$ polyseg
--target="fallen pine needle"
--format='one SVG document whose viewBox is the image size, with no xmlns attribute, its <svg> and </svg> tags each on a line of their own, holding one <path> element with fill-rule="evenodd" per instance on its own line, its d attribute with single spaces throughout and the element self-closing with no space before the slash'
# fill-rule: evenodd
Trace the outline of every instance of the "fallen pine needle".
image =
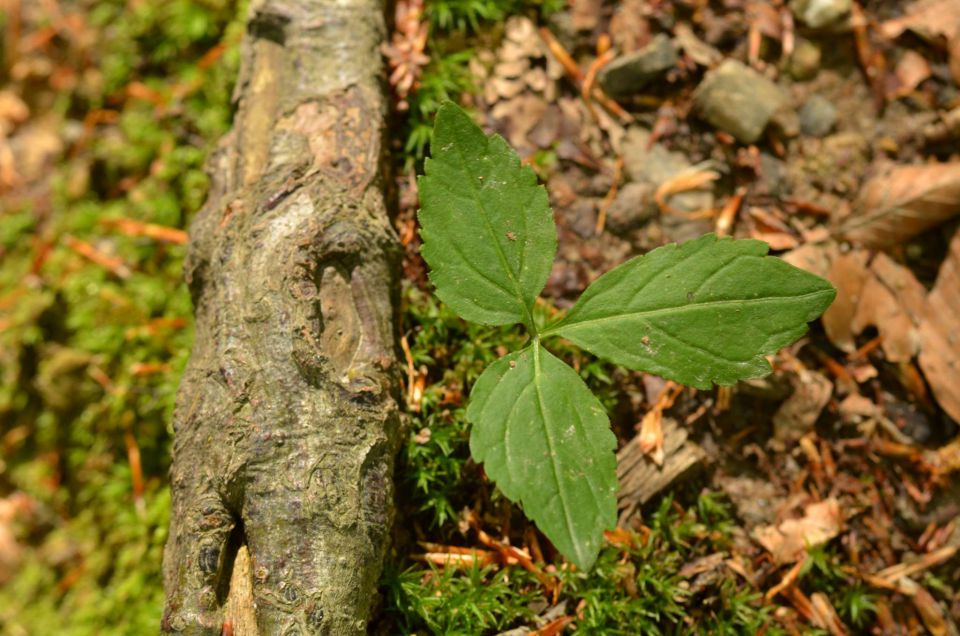
<svg viewBox="0 0 960 636">
<path fill-rule="evenodd" d="M 68 247 L 75 252 L 83 257 L 100 266 L 122 279 L 128 278 L 131 274 L 131 268 L 119 257 L 107 255 L 89 243 L 81 240 L 67 234 L 64 239 Z"/>
<path fill-rule="evenodd" d="M 449 552 L 429 552 L 422 555 L 417 555 L 413 557 L 416 560 L 431 563 L 435 565 L 448 567 L 471 568 L 475 566 L 482 567 L 493 564 L 497 561 L 495 554 L 489 551 L 474 550 L 472 553 L 468 554 Z"/>
<path fill-rule="evenodd" d="M 878 572 L 874 576 L 892 584 L 901 578 L 911 576 L 917 573 L 945 562 L 952 558 L 958 552 L 958 546 L 954 545 L 950 545 L 939 549 L 933 552 L 924 554 L 916 561 L 912 563 L 901 563 L 887 568 Z"/>
<path fill-rule="evenodd" d="M 730 236 L 738 212 L 740 209 L 746 192 L 746 188 L 741 187 L 735 193 L 726 203 L 718 216 L 715 226 L 715 231 L 718 237 Z"/>
<path fill-rule="evenodd" d="M 655 193 L 654 198 L 661 211 L 665 213 L 676 214 L 684 214 L 691 217 L 702 216 L 713 216 L 712 210 L 687 213 L 670 206 L 667 201 L 667 197 L 683 192 L 702 188 L 709 183 L 719 179 L 720 175 L 717 171 L 696 167 L 676 175 L 660 184 Z"/>
<path fill-rule="evenodd" d="M 807 559 L 806 555 L 793 566 L 792 566 L 780 581 L 766 592 L 764 596 L 764 600 L 769 602 L 780 593 L 794 585 L 798 579 Z"/>
<path fill-rule="evenodd" d="M 140 448 L 132 431 L 128 428 L 124 433 L 124 440 L 131 472 L 132 486 L 135 508 L 138 514 L 142 518 L 145 514 L 145 504 L 143 498 L 144 484 Z"/>
<path fill-rule="evenodd" d="M 120 233 L 134 237 L 145 237 L 168 243 L 182 245 L 188 243 L 188 233 L 182 230 L 161 225 L 146 223 L 132 219 L 124 218 L 103 220 L 103 224 L 117 229 Z"/>
<path fill-rule="evenodd" d="M 595 234 L 599 235 L 603 233 L 605 226 L 606 217 L 609 209 L 617 195 L 624 165 L 624 160 L 622 156 L 618 156 L 615 162 L 613 179 L 611 187 L 601 203 L 598 213 L 595 229 Z"/>
</svg>

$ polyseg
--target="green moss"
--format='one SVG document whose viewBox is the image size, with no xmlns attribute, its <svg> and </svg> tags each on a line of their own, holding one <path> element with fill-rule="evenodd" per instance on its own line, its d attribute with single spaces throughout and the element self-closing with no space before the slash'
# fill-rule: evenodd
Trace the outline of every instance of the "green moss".
<svg viewBox="0 0 960 636">
<path fill-rule="evenodd" d="M 701 504 L 682 511 L 667 497 L 650 515 L 645 535 L 632 535 L 632 545 L 607 545 L 590 573 L 561 569 L 550 577 L 560 584 L 558 602 L 564 609 L 558 615 L 574 616 L 579 634 L 734 634 L 755 633 L 764 626 L 771 635 L 783 633 L 772 623 L 771 607 L 762 603 L 761 597 L 721 563 L 707 573 L 707 581 L 693 589 L 690 577 L 682 576 L 681 569 L 696 559 L 721 552 L 731 541 L 732 520 L 726 515 L 707 519 L 700 517 Z M 552 601 L 534 576 L 518 566 L 456 569 L 414 565 L 402 571 L 397 564 L 384 576 L 387 633 L 487 634 L 518 627 L 537 627 L 536 616 L 545 612 Z M 715 506 L 716 496 L 704 493 L 699 499 Z"/>
<path fill-rule="evenodd" d="M 716 494 L 705 492 L 691 496 L 685 509 L 667 497 L 644 519 L 649 530 L 644 541 L 637 535 L 630 547 L 607 545 L 592 571 L 585 573 L 562 569 L 552 577 L 562 584 L 559 601 L 564 603 L 568 614 L 578 614 L 576 624 L 582 634 L 752 633 L 770 622 L 770 607 L 732 571 L 720 565 L 700 589 L 691 590 L 691 581 L 679 574 L 684 565 L 704 556 L 731 550 L 736 526 L 728 505 Z M 401 454 L 398 471 L 404 528 L 413 527 L 419 540 L 482 548 L 470 532 L 461 531 L 462 510 L 470 508 L 485 518 L 485 529 L 496 536 L 498 519 L 512 519 L 510 536 L 515 546 L 523 544 L 528 526 L 519 511 L 500 496 L 469 457 L 469 426 L 464 418 L 465 392 L 487 364 L 501 355 L 501 350 L 519 347 L 524 336 L 515 327 L 485 327 L 462 321 L 431 295 L 410 287 L 404 291 L 404 325 L 415 368 L 426 375 L 419 409 L 409 413 L 409 437 Z M 486 634 L 522 626 L 535 627 L 535 616 L 545 610 L 548 601 L 539 582 L 520 566 L 455 569 L 412 564 L 401 554 L 384 577 L 386 633 Z M 571 363 L 612 413 L 622 397 L 623 385 L 611 368 L 586 354 L 561 346 L 557 353 Z M 545 322 L 549 308 L 537 305 L 535 320 Z M 416 552 L 418 547 L 406 545 L 400 550 Z"/>
<path fill-rule="evenodd" d="M 0 421 L 4 450 L 0 471 L 0 496 L 25 492 L 35 503 L 34 510 L 18 519 L 17 536 L 26 547 L 17 576 L 0 587 L 0 634 L 141 634 L 157 632 L 163 597 L 160 569 L 168 518 L 169 423 L 177 385 L 192 343 L 190 298 L 180 276 L 185 247 L 125 235 L 104 224 L 105 219 L 125 218 L 183 228 L 206 197 L 207 180 L 202 171 L 203 160 L 231 122 L 230 92 L 236 73 L 244 9 L 234 0 L 188 0 L 161 3 L 98 0 L 59 3 L 65 11 L 81 10 L 98 43 L 88 59 L 71 60 L 84 78 L 74 90 L 57 94 L 53 101 L 30 92 L 36 103 L 50 103 L 60 132 L 74 130 L 92 107 L 118 110 L 117 122 L 98 125 L 49 176 L 49 209 L 43 211 L 30 199 L 0 211 L 0 246 L 5 264 L 0 273 Z M 121 258 L 133 272 L 122 279 L 71 249 L 68 236 L 91 244 L 104 254 Z M 131 82 L 141 82 L 169 100 L 162 106 L 122 95 Z M 136 498 L 127 440 L 135 440 L 141 458 L 143 492 Z M 222 56 L 202 70 L 197 62 L 221 42 L 226 48 Z"/>
<path fill-rule="evenodd" d="M 500 22 L 509 16 L 531 11 L 546 15 L 562 9 L 566 4 L 563 0 L 427 0 L 425 8 L 426 17 L 434 31 L 477 31 L 486 23 Z"/>
</svg>

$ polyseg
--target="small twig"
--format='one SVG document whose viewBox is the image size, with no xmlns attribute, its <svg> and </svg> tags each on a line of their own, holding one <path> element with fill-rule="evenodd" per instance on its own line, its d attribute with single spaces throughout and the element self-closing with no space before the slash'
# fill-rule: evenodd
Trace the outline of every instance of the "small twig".
<svg viewBox="0 0 960 636">
<path fill-rule="evenodd" d="M 145 506 L 143 498 L 144 488 L 144 483 L 140 449 L 135 437 L 129 427 L 124 431 L 124 439 L 131 472 L 132 484 L 132 489 L 135 508 L 139 516 L 143 518 L 145 514 Z"/>
<path fill-rule="evenodd" d="M 414 362 L 409 344 L 407 340 L 406 334 L 402 335 L 400 340 L 401 348 L 404 354 L 407 367 L 407 401 L 409 407 L 412 403 L 412 394 L 416 375 Z"/>
<path fill-rule="evenodd" d="M 582 71 L 564 47 L 546 27 L 540 27 L 539 33 L 553 56 L 561 65 L 569 77 L 578 87 L 582 87 L 585 77 Z M 632 121 L 631 115 L 617 103 L 606 95 L 598 86 L 594 86 L 590 94 L 591 98 L 617 117 L 624 123 Z"/>
<path fill-rule="evenodd" d="M 768 602 L 785 590 L 793 586 L 799 578 L 799 576 L 807 560 L 807 556 L 805 556 L 793 566 L 784 576 L 780 581 L 766 592 L 763 599 Z"/>
<path fill-rule="evenodd" d="M 598 212 L 595 228 L 595 234 L 602 234 L 604 230 L 607 214 L 609 209 L 617 195 L 624 165 L 624 160 L 622 156 L 618 156 L 615 161 L 614 166 L 613 180 L 610 188 L 601 203 Z"/>
<path fill-rule="evenodd" d="M 596 120 L 598 119 L 596 112 L 593 107 L 592 98 L 596 84 L 597 75 L 604 66 L 614 59 L 615 54 L 611 48 L 599 56 L 589 65 L 581 86 L 581 95 L 592 117 Z"/>
<path fill-rule="evenodd" d="M 795 48 L 795 25 L 792 12 L 787 6 L 782 6 L 780 12 L 782 34 L 781 45 L 781 58 L 785 60 L 790 58 Z"/>
<path fill-rule="evenodd" d="M 690 216 L 713 216 L 713 210 L 690 213 L 673 208 L 667 202 L 667 197 L 681 192 L 698 189 L 711 182 L 717 180 L 721 176 L 718 172 L 694 166 L 693 168 L 676 175 L 660 184 L 655 193 L 654 198 L 662 212 L 673 214 L 686 214 Z"/>
<path fill-rule="evenodd" d="M 957 553 L 959 546 L 953 545 L 948 545 L 933 552 L 922 555 L 919 560 L 913 563 L 900 563 L 877 572 L 874 576 L 888 583 L 893 584 L 901 578 L 910 576 L 941 564 L 949 560 Z"/>
<path fill-rule="evenodd" d="M 86 241 L 81 240 L 67 234 L 64 239 L 68 247 L 81 256 L 102 267 L 122 279 L 128 278 L 131 274 L 131 269 L 120 257 L 112 256 L 105 254 Z"/>
<path fill-rule="evenodd" d="M 547 574 L 538 566 L 534 563 L 530 555 L 525 551 L 496 540 L 482 529 L 475 513 L 471 512 L 468 515 L 468 522 L 476 532 L 480 543 L 498 552 L 506 563 L 517 563 L 535 576 L 549 594 L 554 595 L 558 592 L 559 582 Z"/>
<path fill-rule="evenodd" d="M 551 53 L 563 67 L 566 72 L 573 80 L 579 84 L 583 81 L 583 74 L 580 68 L 562 45 L 555 37 L 549 29 L 545 27 L 540 27 L 539 32 L 541 37 L 547 45 Z"/>
<path fill-rule="evenodd" d="M 120 218 L 116 219 L 108 219 L 101 221 L 105 226 L 116 228 L 120 233 L 134 237 L 145 237 L 168 243 L 183 245 L 189 241 L 187 232 L 179 229 L 160 225 L 147 223 L 127 218 Z"/>
<path fill-rule="evenodd" d="M 152 375 L 160 373 L 165 373 L 171 371 L 171 365 L 167 363 L 153 362 L 138 362 L 130 365 L 129 370 L 130 374 L 134 376 L 143 376 Z"/>
<path fill-rule="evenodd" d="M 735 193 L 725 204 L 718 217 L 715 226 L 715 231 L 717 235 L 722 237 L 730 235 L 737 214 L 741 207 L 747 188 L 741 187 Z"/>
<path fill-rule="evenodd" d="M 637 438 L 638 444 L 642 452 L 650 457 L 658 466 L 662 466 L 665 458 L 664 445 L 664 437 L 662 425 L 662 416 L 664 411 L 672 407 L 676 400 L 685 388 L 669 380 L 661 391 L 654 406 L 645 414 L 641 422 L 640 432 Z"/>
</svg>

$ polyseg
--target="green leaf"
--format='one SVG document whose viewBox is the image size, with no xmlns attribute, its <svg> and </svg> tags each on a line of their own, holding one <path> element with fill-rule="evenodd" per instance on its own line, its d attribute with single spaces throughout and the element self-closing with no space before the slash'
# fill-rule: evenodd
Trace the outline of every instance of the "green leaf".
<svg viewBox="0 0 960 636">
<path fill-rule="evenodd" d="M 653 373 L 698 388 L 709 388 L 712 382 L 727 386 L 739 380 L 767 375 L 771 368 L 764 357 L 795 341 L 806 332 L 806 323 L 818 317 L 833 301 L 836 291 L 829 282 L 767 254 L 768 246 L 763 241 L 719 239 L 709 234 L 681 245 L 668 245 L 631 260 L 605 274 L 591 284 L 564 319 L 542 333 L 562 336 L 599 356 L 626 367 Z"/>
<path fill-rule="evenodd" d="M 489 366 L 474 385 L 466 415 L 472 424 L 470 447 L 475 460 L 483 463 L 487 473 L 509 499 L 521 502 L 525 512 L 568 559 L 584 570 L 591 568 L 601 547 L 604 530 L 616 526 L 616 440 L 603 407 L 576 372 L 536 343 L 506 356 Z"/>
<path fill-rule="evenodd" d="M 556 250 L 556 229 L 545 189 L 539 185 L 532 169 L 521 164 L 517 155 L 499 135 L 487 136 L 456 104 L 446 103 L 438 111 L 431 146 L 432 157 L 425 162 L 425 173 L 419 180 L 421 236 L 423 240 L 421 253 L 431 269 L 430 278 L 436 286 L 437 295 L 464 319 L 494 325 L 522 322 L 532 327 L 531 307 L 547 280 Z"/>
</svg>

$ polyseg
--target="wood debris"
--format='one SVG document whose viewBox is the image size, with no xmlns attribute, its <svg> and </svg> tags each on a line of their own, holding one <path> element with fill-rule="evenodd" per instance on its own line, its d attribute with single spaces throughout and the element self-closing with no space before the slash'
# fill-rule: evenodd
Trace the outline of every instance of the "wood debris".
<svg viewBox="0 0 960 636">
<path fill-rule="evenodd" d="M 706 456 L 703 450 L 696 444 L 688 439 L 689 433 L 672 418 L 663 417 L 660 425 L 663 438 L 663 459 L 660 465 L 650 458 L 640 445 L 639 440 L 626 445 L 617 454 L 617 471 L 620 488 L 618 496 L 618 505 L 620 509 L 619 526 L 629 526 L 629 521 L 642 505 L 671 484 L 678 478 L 704 460 Z"/>
</svg>

